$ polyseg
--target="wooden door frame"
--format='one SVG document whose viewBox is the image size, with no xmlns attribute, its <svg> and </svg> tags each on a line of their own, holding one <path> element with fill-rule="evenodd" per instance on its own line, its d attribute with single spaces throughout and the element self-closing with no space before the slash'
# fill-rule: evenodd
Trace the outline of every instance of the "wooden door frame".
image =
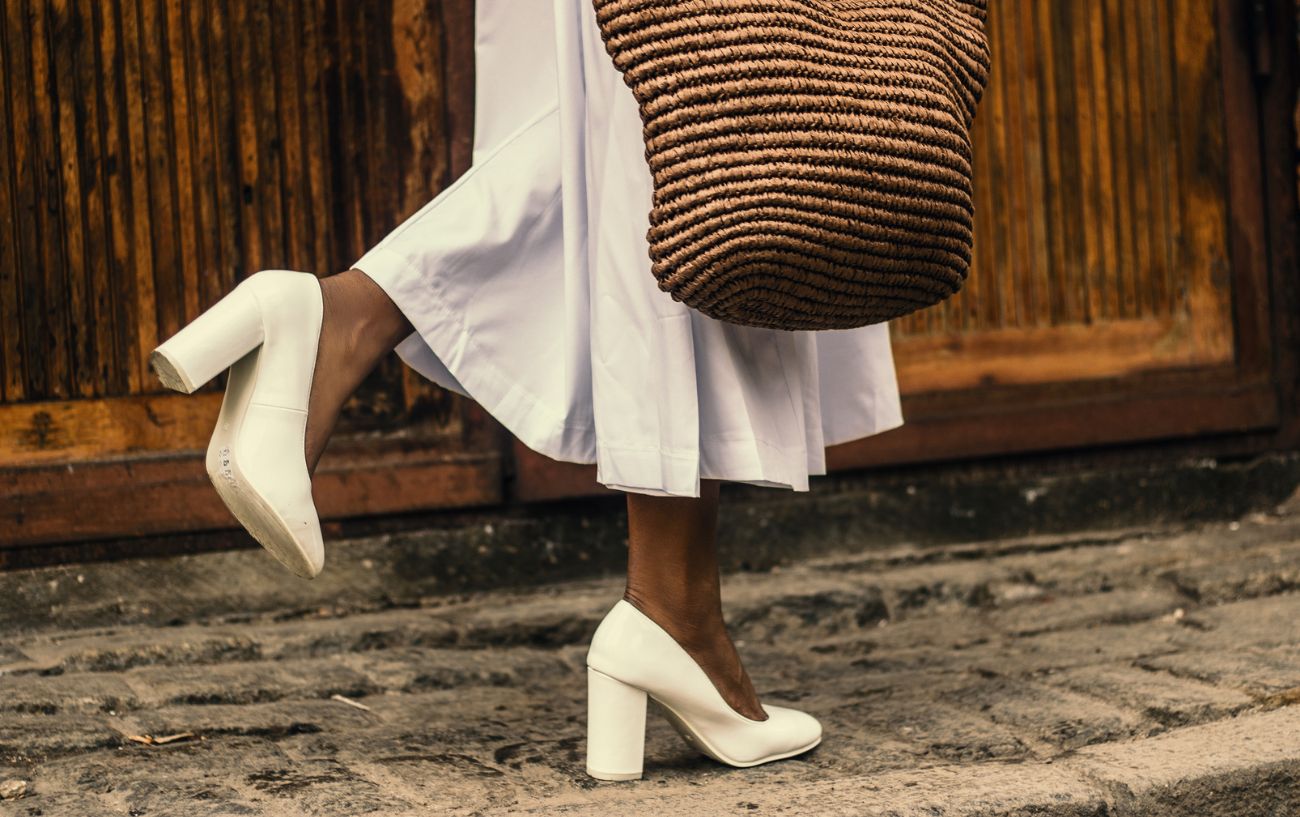
<svg viewBox="0 0 1300 817">
<path fill-rule="evenodd" d="M 1297 287 L 1297 215 L 1295 110 L 1297 78 L 1293 0 L 1269 0 L 1270 39 L 1260 45 L 1268 54 L 1268 77 L 1258 76 L 1257 51 L 1246 46 L 1252 35 L 1244 0 L 1217 0 L 1227 162 L 1230 266 L 1232 270 L 1236 365 L 1186 371 L 1156 371 L 1141 375 L 1088 382 L 988 387 L 979 390 L 908 395 L 903 398 L 905 425 L 896 430 L 826 449 L 828 471 L 952 460 L 1224 434 L 1251 435 L 1250 449 L 1263 450 L 1300 445 L 1300 412 L 1297 408 L 1297 343 L 1300 333 Z M 595 482 L 595 466 L 552 462 L 516 442 L 512 498 L 530 501 L 605 493 L 609 490 Z M 1088 423 L 1078 423 L 1078 412 L 1087 412 Z"/>
</svg>

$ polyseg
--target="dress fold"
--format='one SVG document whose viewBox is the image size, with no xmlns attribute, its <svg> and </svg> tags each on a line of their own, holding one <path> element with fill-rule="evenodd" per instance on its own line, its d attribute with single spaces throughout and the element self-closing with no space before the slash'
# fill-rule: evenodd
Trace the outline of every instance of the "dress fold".
<svg viewBox="0 0 1300 817">
<path fill-rule="evenodd" d="M 726 324 L 693 311 L 657 288 L 645 240 L 653 191 L 635 99 L 602 46 L 591 0 L 480 0 L 476 4 L 476 95 L 473 167 L 352 264 L 375 280 L 410 319 L 415 331 L 397 347 L 402 359 L 431 381 L 474 399 L 530 448 L 557 460 L 596 464 L 598 481 L 612 488 L 656 495 L 698 496 L 702 478 L 808 490 L 808 476 L 825 473 L 824 446 L 874 434 L 902 424 L 898 392 L 886 325 L 840 330 L 792 332 Z"/>
</svg>

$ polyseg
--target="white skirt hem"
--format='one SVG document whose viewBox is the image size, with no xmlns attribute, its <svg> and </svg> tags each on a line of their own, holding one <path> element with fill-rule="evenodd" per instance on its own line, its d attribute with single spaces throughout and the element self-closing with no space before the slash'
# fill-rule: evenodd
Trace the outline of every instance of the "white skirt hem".
<svg viewBox="0 0 1300 817">
<path fill-rule="evenodd" d="M 396 348 L 402 362 L 438 385 L 474 400 L 531 450 L 557 461 L 597 465 L 596 481 L 610 489 L 663 496 L 699 497 L 701 478 L 804 491 L 810 490 L 808 476 L 826 475 L 825 469 L 789 469 L 789 463 L 802 461 L 803 453 L 749 436 L 719 435 L 702 439 L 699 458 L 692 452 L 675 452 L 658 447 L 618 446 L 596 442 L 595 423 L 574 423 L 563 418 L 494 365 L 491 356 L 477 352 L 474 336 L 443 300 L 427 278 L 402 255 L 377 245 L 353 265 L 377 283 L 411 321 L 416 330 Z M 888 400 L 882 412 L 863 412 L 864 427 L 846 433 L 846 442 L 901 426 L 901 414 L 889 412 Z"/>
</svg>

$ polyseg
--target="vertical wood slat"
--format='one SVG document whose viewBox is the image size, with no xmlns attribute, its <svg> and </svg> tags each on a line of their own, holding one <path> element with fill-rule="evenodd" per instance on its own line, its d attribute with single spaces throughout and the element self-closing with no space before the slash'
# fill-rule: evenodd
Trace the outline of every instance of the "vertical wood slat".
<svg viewBox="0 0 1300 817">
<path fill-rule="evenodd" d="M 207 277 L 211 279 L 205 291 L 205 303 L 212 303 L 236 284 L 245 250 L 242 186 L 240 182 L 240 151 L 235 97 L 236 71 L 230 38 L 238 34 L 231 31 L 231 16 L 226 0 L 211 0 L 206 4 L 209 23 L 205 30 L 205 49 L 210 66 L 210 79 L 212 88 L 211 115 L 213 144 L 211 149 L 215 177 L 211 194 L 215 211 L 216 228 L 215 233 L 216 245 Z"/>
<path fill-rule="evenodd" d="M 152 282 L 158 334 L 163 338 L 179 330 L 185 321 L 182 249 L 178 240 L 177 191 L 173 117 L 170 104 L 168 68 L 170 57 L 165 34 L 165 14 L 161 0 L 136 0 L 142 91 L 141 110 L 144 130 L 142 134 L 144 165 L 136 170 L 141 173 L 140 188 L 148 197 L 137 205 L 151 212 L 151 228 L 144 245 L 136 248 L 142 252 L 151 251 L 154 260 Z"/>
<path fill-rule="evenodd" d="M 253 217 L 264 225 L 263 255 L 249 257 L 245 262 L 255 269 L 276 265 L 290 266 L 286 253 L 282 189 L 285 182 L 283 167 L 283 140 L 280 124 L 281 103 L 277 96 L 276 80 L 272 55 L 276 47 L 270 7 L 276 0 L 246 0 L 252 12 L 249 28 L 240 29 L 239 41 L 250 46 L 253 70 L 249 99 L 255 139 L 249 147 L 249 155 L 258 157 L 259 171 L 255 180 L 255 207 Z"/>
<path fill-rule="evenodd" d="M 1229 263 L 1226 231 L 1228 197 L 1221 64 L 1213 4 L 1192 6 L 1181 2 L 1175 3 L 1171 28 L 1177 33 L 1175 48 L 1178 111 L 1179 177 L 1183 181 L 1181 235 L 1177 265 L 1186 274 L 1187 310 L 1192 325 L 1191 342 L 1196 348 L 1208 350 L 1232 349 L 1232 335 Z"/>
<path fill-rule="evenodd" d="M 1015 219 L 1021 230 L 1020 245 L 1025 248 L 1025 285 L 1027 309 L 1026 320 L 1029 325 L 1038 326 L 1050 325 L 1052 313 L 1048 278 L 1051 268 L 1047 247 L 1048 229 L 1043 206 L 1033 206 L 1045 200 L 1043 117 L 1039 105 L 1039 89 L 1043 86 L 1040 54 L 1032 37 L 1032 22 L 1024 19 L 1027 15 L 1015 15 L 1007 24 L 1014 35 L 1009 35 L 1016 61 L 1016 72 L 1014 78 L 1015 98 L 1021 101 L 1023 113 L 1016 116 L 1013 128 L 1024 136 L 1022 142 L 1015 154 L 1019 163 L 1021 198 L 1015 208 Z M 1018 113 L 1021 106 L 1014 106 Z"/>
<path fill-rule="evenodd" d="M 1169 168 L 1169 151 L 1164 148 L 1169 143 L 1168 116 L 1153 103 L 1144 106 L 1143 132 L 1148 136 L 1144 166 L 1152 170 L 1153 179 L 1150 185 L 1152 265 L 1147 276 L 1150 288 L 1150 314 L 1156 315 L 1169 313 L 1172 296 L 1172 234 L 1168 193 L 1173 174 Z M 1142 50 L 1145 56 L 1142 72 L 1144 95 L 1148 100 L 1164 99 L 1169 97 L 1166 80 L 1167 66 L 1160 56 L 1165 51 L 1159 45 L 1168 34 L 1168 23 L 1162 12 L 1163 3 L 1147 3 L 1140 6 L 1139 30 L 1143 32 Z"/>
<path fill-rule="evenodd" d="M 1167 253 L 1172 267 L 1169 283 L 1167 308 L 1173 311 L 1185 310 L 1185 302 L 1177 276 L 1182 271 L 1177 268 L 1180 258 L 1182 211 L 1182 189 L 1184 185 L 1180 156 L 1183 137 L 1178 130 L 1181 118 L 1179 112 L 1177 66 L 1174 56 L 1177 52 L 1178 33 L 1175 29 L 1176 23 L 1174 9 L 1179 0 L 1166 0 L 1156 3 L 1162 15 L 1163 52 L 1166 56 L 1163 89 L 1169 101 L 1163 113 L 1167 128 L 1166 133 L 1169 140 L 1166 167 L 1170 184 L 1164 197 L 1169 207 L 1166 238 Z"/>
<path fill-rule="evenodd" d="M 214 120 L 214 69 L 208 44 L 208 33 L 212 25 L 210 5 L 206 3 L 191 3 L 185 5 L 176 26 L 177 36 L 183 38 L 190 64 L 188 92 L 191 114 L 187 129 L 191 150 L 190 186 L 192 231 L 194 235 L 191 255 L 197 259 L 195 280 L 187 280 L 187 308 L 199 309 L 201 304 L 213 303 L 224 290 L 219 286 L 221 261 L 220 237 L 217 222 L 216 189 L 218 182 L 216 147 L 219 143 Z"/>
<path fill-rule="evenodd" d="M 1074 43 L 1076 66 L 1080 70 L 1076 77 L 1077 127 L 1079 133 L 1085 135 L 1086 141 L 1081 147 L 1083 186 L 1079 189 L 1084 198 L 1079 203 L 1084 229 L 1086 253 L 1087 323 L 1102 323 L 1107 316 L 1105 272 L 1109 269 L 1108 263 L 1105 200 L 1106 186 L 1104 182 L 1109 154 L 1105 128 L 1098 126 L 1106 121 L 1104 92 L 1099 94 L 1097 76 L 1104 76 L 1106 51 L 1097 41 L 1103 33 L 1098 12 L 1099 5 L 1090 8 L 1075 6 L 1073 10 L 1083 20 L 1076 20 Z"/>
<path fill-rule="evenodd" d="M 322 19 L 319 8 L 319 0 L 295 0 L 303 22 L 302 54 L 304 122 L 303 133 L 303 150 L 306 157 L 305 180 L 309 204 L 300 215 L 309 225 L 311 257 L 318 262 L 331 257 L 331 238 L 335 233 L 330 204 L 333 195 L 325 159 L 328 155 L 327 122 L 325 107 L 325 57 Z M 350 264 L 353 259 L 341 258 L 337 262 Z"/>
<path fill-rule="evenodd" d="M 103 252 L 107 270 L 106 286 L 107 309 L 96 317 L 102 321 L 110 314 L 114 327 L 114 360 L 118 365 L 105 366 L 113 373 L 110 393 L 136 393 L 144 383 L 143 357 L 137 344 L 139 316 L 134 308 L 137 298 L 135 279 L 130 273 L 134 267 L 133 221 L 130 214 L 128 185 L 130 176 L 129 139 L 125 98 L 126 84 L 121 17 L 111 5 L 92 3 L 97 45 L 97 67 L 103 149 L 103 185 L 101 192 L 105 214 Z"/>
<path fill-rule="evenodd" d="M 227 0 L 230 13 L 230 30 L 225 42 L 230 53 L 232 76 L 247 80 L 247 86 L 233 80 L 230 85 L 238 161 L 238 196 L 235 202 L 240 219 L 240 233 L 243 257 L 253 264 L 268 255 L 266 251 L 267 240 L 263 222 L 258 216 L 258 179 L 263 155 L 259 148 L 258 117 L 255 106 L 254 78 L 260 66 L 254 64 L 253 42 L 260 34 L 253 30 L 254 21 L 249 4 L 240 0 Z"/>
<path fill-rule="evenodd" d="M 993 311 L 999 301 L 998 288 L 999 276 L 977 275 L 983 265 L 1000 263 L 996 237 L 999 226 L 996 216 L 998 206 L 994 198 L 997 191 L 996 185 L 984 182 L 975 184 L 975 253 L 967 286 L 973 287 L 968 296 L 964 293 L 953 300 L 957 302 L 969 301 L 967 307 L 968 319 L 965 323 L 965 332 L 978 331 L 995 325 Z M 976 120 L 977 131 L 972 134 L 974 157 L 973 171 L 975 179 L 980 182 L 991 177 L 994 146 L 998 132 L 992 117 L 1000 109 L 1001 83 L 995 78 L 1003 75 L 997 72 L 1005 49 L 993 47 L 997 43 L 994 20 L 989 18 L 987 32 L 989 36 L 992 60 L 990 78 Z"/>
<path fill-rule="evenodd" d="M 0 399 L 12 402 L 22 400 L 26 394 L 25 367 L 21 342 L 23 306 L 18 277 L 18 263 L 22 250 L 18 238 L 21 233 L 19 224 L 20 208 L 17 192 L 17 164 L 14 159 L 16 148 L 14 141 L 17 137 L 16 127 L 0 127 L 0 235 L 13 239 L 0 241 L 0 324 L 8 328 L 0 333 Z M 17 35 L 9 32 L 11 22 L 7 14 L 0 12 L 0 115 L 6 123 L 15 123 L 12 100 L 17 91 L 11 60 Z"/>
<path fill-rule="evenodd" d="M 391 46 L 390 8 L 384 7 L 381 15 L 374 14 L 375 8 L 367 4 L 352 4 L 359 30 L 364 36 L 350 38 L 354 44 L 358 82 L 355 87 L 359 90 L 354 108 L 357 144 L 376 145 L 390 144 L 391 135 L 383 108 L 389 103 L 401 104 L 401 99 L 386 100 L 360 90 L 376 86 L 383 68 L 373 41 L 383 42 L 386 48 Z M 361 173 L 361 187 L 369 192 L 372 201 L 383 202 L 388 212 L 395 210 L 398 188 L 394 182 L 398 175 L 389 169 L 389 158 L 397 151 L 391 150 L 374 151 L 368 150 L 358 154 L 358 169 Z M 360 227 L 364 242 L 373 230 L 372 214 L 366 209 L 361 209 Z"/>
<path fill-rule="evenodd" d="M 1096 262 L 1090 249 L 1086 222 L 1080 210 L 1081 197 L 1086 181 L 1085 131 L 1079 127 L 1078 107 L 1087 104 L 1088 95 L 1079 93 L 1076 82 L 1076 74 L 1087 70 L 1087 61 L 1079 59 L 1075 33 L 1081 26 L 1078 13 L 1072 5 L 1063 9 L 1061 14 L 1050 14 L 1055 52 L 1061 60 L 1060 69 L 1056 74 L 1060 103 L 1059 116 L 1062 140 L 1056 151 L 1061 163 L 1060 185 L 1066 256 L 1066 278 L 1072 309 L 1064 318 L 1065 323 L 1089 321 L 1092 313 L 1089 280 L 1090 271 Z"/>
<path fill-rule="evenodd" d="M 91 189 L 86 201 L 88 261 L 92 274 L 89 289 L 92 302 L 88 318 L 95 328 L 96 340 L 95 358 L 97 394 L 118 393 L 126 390 L 131 367 L 118 363 L 128 354 L 123 342 L 123 321 L 117 292 L 111 217 L 108 212 L 107 189 L 111 181 L 107 106 L 111 103 L 106 94 L 105 67 L 102 55 L 102 6 L 92 0 L 77 0 L 76 7 L 83 33 L 78 54 L 78 96 L 85 100 L 86 113 L 82 124 L 92 142 L 88 167 Z"/>
<path fill-rule="evenodd" d="M 1148 2 L 1124 23 L 1124 74 L 1126 78 L 1127 107 L 1124 113 L 1128 148 L 1126 161 L 1133 171 L 1129 192 L 1131 212 L 1132 268 L 1139 273 L 1128 278 L 1132 283 L 1128 317 L 1145 317 L 1153 314 L 1151 292 L 1152 282 L 1163 274 L 1163 266 L 1153 257 L 1151 240 L 1153 215 L 1150 205 L 1150 175 L 1143 171 L 1150 166 L 1151 140 L 1144 123 L 1147 106 L 1143 103 L 1152 96 L 1145 92 L 1143 24 L 1151 6 Z"/>
<path fill-rule="evenodd" d="M 998 148 L 998 164 L 1001 168 L 1001 189 L 1006 191 L 1006 197 L 1001 203 L 1002 214 L 997 220 L 1009 279 L 1002 288 L 1002 327 L 1026 325 L 1026 272 L 1021 230 L 1029 215 L 1022 188 L 1024 155 L 1021 145 L 1023 137 L 1022 107 L 1023 99 L 1019 90 L 1022 71 L 1019 48 L 1005 48 L 1003 65 L 1006 73 L 1002 86 Z M 1015 18 L 1000 14 L 995 20 L 998 40 L 1005 43 L 1014 43 L 1014 36 L 1009 33 L 1014 30 Z"/>
<path fill-rule="evenodd" d="M 34 236 L 50 236 L 54 239 L 36 242 L 22 267 L 24 282 L 25 352 L 30 362 L 29 373 L 40 372 L 45 382 L 44 393 L 56 398 L 70 397 L 68 315 L 64 274 L 62 235 L 63 224 L 59 207 L 57 148 L 51 101 L 55 91 L 48 52 L 49 26 L 44 0 L 32 0 L 18 22 L 26 27 L 29 79 L 18 95 L 26 97 L 28 115 L 24 120 L 30 129 L 26 136 L 30 141 L 32 174 L 28 191 L 34 213 L 33 230 Z"/>
<path fill-rule="evenodd" d="M 1103 124 L 1109 134 L 1112 151 L 1109 162 L 1112 187 L 1106 209 L 1113 217 L 1109 234 L 1112 238 L 1114 255 L 1108 268 L 1113 283 L 1110 297 L 1112 321 L 1135 317 L 1136 290 L 1135 281 L 1145 271 L 1136 264 L 1132 231 L 1134 226 L 1130 195 L 1132 188 L 1130 173 L 1137 174 L 1142 170 L 1134 166 L 1128 148 L 1133 142 L 1128 126 L 1129 90 L 1131 83 L 1125 70 L 1126 60 L 1124 6 L 1114 0 L 1105 0 L 1100 10 L 1106 34 L 1102 45 L 1110 58 L 1105 83 L 1106 95 L 1109 101 L 1107 121 Z"/>
<path fill-rule="evenodd" d="M 361 169 L 358 164 L 360 157 L 353 135 L 356 122 L 359 95 L 355 91 L 356 59 L 348 45 L 352 42 L 346 36 L 354 27 L 346 12 L 353 4 L 340 0 L 317 0 L 320 5 L 319 13 L 323 22 L 321 47 L 324 58 L 324 121 L 329 153 L 355 170 Z M 340 256 L 346 253 L 346 248 L 360 244 L 363 240 L 360 186 L 355 175 L 350 173 L 341 179 L 334 192 L 331 235 L 334 240 L 334 253 Z"/>
<path fill-rule="evenodd" d="M 70 13 L 68 0 L 51 0 L 48 6 L 50 43 L 65 43 L 64 47 L 52 47 L 51 52 L 51 83 L 55 91 L 52 102 L 56 154 L 58 158 L 58 188 L 61 192 L 62 232 L 64 260 L 66 311 L 63 317 L 68 329 L 70 394 L 85 397 L 95 393 L 94 372 L 93 323 L 87 290 L 88 276 L 85 241 L 87 222 L 82 208 L 83 196 L 82 160 L 86 150 L 80 142 L 81 130 L 76 109 L 79 99 L 74 70 L 76 43 L 83 37 L 79 25 L 80 18 Z"/>
<path fill-rule="evenodd" d="M 281 221 L 283 229 L 283 255 L 286 265 L 292 268 L 311 268 L 309 221 L 302 213 L 306 199 L 306 160 L 302 132 L 305 115 L 302 99 L 302 68 L 301 37 L 290 37 L 273 44 L 272 52 L 276 105 L 281 136 L 279 141 L 283 173 L 281 189 Z M 297 4 L 293 2 L 278 2 L 271 5 L 270 30 L 275 31 L 294 31 L 299 29 Z"/>
<path fill-rule="evenodd" d="M 1047 273 L 1044 285 L 1050 289 L 1049 325 L 1059 325 L 1076 312 L 1077 297 L 1071 284 L 1070 263 L 1074 258 L 1068 237 L 1077 222 L 1066 220 L 1067 207 L 1064 196 L 1066 181 L 1062 169 L 1066 127 L 1062 128 L 1063 112 L 1069 98 L 1060 93 L 1062 80 L 1058 75 L 1058 60 L 1049 56 L 1059 52 L 1052 20 L 1060 15 L 1034 14 L 1027 46 L 1032 47 L 1035 42 L 1040 43 L 1037 60 L 1042 69 L 1037 89 L 1043 126 L 1042 131 L 1045 184 L 1043 205 L 1032 209 L 1042 213 L 1049 249 Z"/>
<path fill-rule="evenodd" d="M 987 328 L 998 329 L 1015 324 L 1015 301 L 1014 244 L 1011 235 L 1011 216 L 1004 214 L 1004 203 L 1010 200 L 1009 186 L 1010 182 L 1009 151 L 1018 135 L 1009 133 L 1008 117 L 1015 100 L 1009 99 L 1010 89 L 1005 81 L 996 83 L 995 92 L 988 108 L 989 142 L 989 161 L 984 173 L 992 190 L 997 190 L 996 210 L 993 216 L 993 241 L 988 245 L 1008 270 L 992 280 L 992 293 L 996 293 L 996 300 L 989 305 Z M 991 35 L 998 43 L 1005 42 L 1001 32 L 1006 16 L 996 16 L 992 21 Z M 1006 48 L 1000 48 L 1002 77 L 1009 77 L 1015 72 L 1010 67 Z"/>
<path fill-rule="evenodd" d="M 145 120 L 145 63 L 149 55 L 142 43 L 142 27 L 138 8 L 134 0 L 122 0 L 116 7 L 122 50 L 122 86 L 119 104 L 125 124 L 125 144 L 121 158 L 121 172 L 125 175 L 126 187 L 122 210 L 128 219 L 130 227 L 129 259 L 123 280 L 132 295 L 127 312 L 133 316 L 135 332 L 135 367 L 140 371 L 138 388 L 147 388 L 148 376 L 144 370 L 144 362 L 159 340 L 157 295 L 154 285 L 156 262 L 152 236 L 154 225 L 149 184 L 149 161 L 145 134 L 151 131 Z"/>
<path fill-rule="evenodd" d="M 196 158 L 194 130 L 197 113 L 192 97 L 191 62 L 189 38 L 184 19 L 186 4 L 165 1 L 156 22 L 163 29 L 162 38 L 166 45 L 165 73 L 169 82 L 167 97 L 171 102 L 167 114 L 172 133 L 171 148 L 173 160 L 171 178 L 174 186 L 179 292 L 175 307 L 182 325 L 197 316 L 199 309 L 199 281 L 203 274 L 205 255 L 198 236 L 198 187 L 195 170 Z"/>
</svg>

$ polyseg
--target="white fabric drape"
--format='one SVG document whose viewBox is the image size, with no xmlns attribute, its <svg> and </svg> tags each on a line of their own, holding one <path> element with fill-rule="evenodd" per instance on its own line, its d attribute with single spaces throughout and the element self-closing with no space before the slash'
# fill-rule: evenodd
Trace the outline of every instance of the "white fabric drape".
<svg viewBox="0 0 1300 817">
<path fill-rule="evenodd" d="M 475 37 L 476 95 L 472 168 L 352 264 L 372 277 L 407 315 L 416 331 L 397 348 L 403 360 L 432 381 L 474 399 L 530 448 L 558 460 L 597 464 L 597 481 L 616 489 L 663 495 L 698 496 L 701 477 L 808 490 L 808 475 L 825 473 L 824 446 L 877 433 L 902 424 L 897 386 L 886 325 L 815 332 L 787 332 L 728 324 L 703 316 L 657 290 L 645 242 L 652 191 L 636 102 L 602 46 L 591 0 L 477 0 Z"/>
</svg>

